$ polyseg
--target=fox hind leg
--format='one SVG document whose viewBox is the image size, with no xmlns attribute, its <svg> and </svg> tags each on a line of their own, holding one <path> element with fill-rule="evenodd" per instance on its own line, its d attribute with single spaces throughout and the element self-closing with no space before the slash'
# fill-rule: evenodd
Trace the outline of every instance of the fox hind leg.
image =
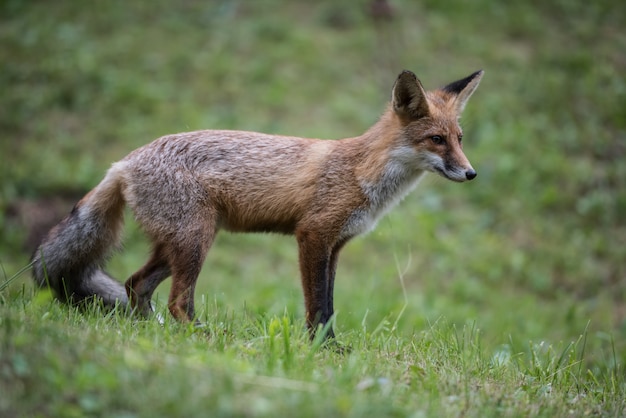
<svg viewBox="0 0 626 418">
<path fill-rule="evenodd" d="M 200 272 L 207 253 L 214 240 L 216 231 L 214 225 L 205 225 L 205 227 L 190 233 L 186 234 L 184 240 L 178 243 L 170 244 L 169 253 L 170 265 L 172 276 L 172 286 L 170 292 L 168 303 L 168 307 L 174 318 L 182 322 L 186 322 L 193 321 L 195 316 L 194 298 L 196 282 Z"/>
<path fill-rule="evenodd" d="M 141 316 L 146 317 L 150 315 L 152 311 L 150 303 L 153 294 L 158 285 L 169 276 L 171 272 L 167 255 L 163 244 L 157 244 L 154 248 L 150 259 L 140 270 L 135 273 L 126 281 L 125 286 L 132 308 L 138 312 Z"/>
</svg>

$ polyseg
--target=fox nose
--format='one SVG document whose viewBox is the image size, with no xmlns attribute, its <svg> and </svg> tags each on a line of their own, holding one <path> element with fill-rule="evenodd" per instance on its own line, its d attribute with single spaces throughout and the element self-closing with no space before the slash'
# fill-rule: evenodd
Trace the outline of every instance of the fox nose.
<svg viewBox="0 0 626 418">
<path fill-rule="evenodd" d="M 470 169 L 465 172 L 465 173 L 467 180 L 471 180 L 475 178 L 477 175 L 476 171 L 474 169 Z"/>
</svg>

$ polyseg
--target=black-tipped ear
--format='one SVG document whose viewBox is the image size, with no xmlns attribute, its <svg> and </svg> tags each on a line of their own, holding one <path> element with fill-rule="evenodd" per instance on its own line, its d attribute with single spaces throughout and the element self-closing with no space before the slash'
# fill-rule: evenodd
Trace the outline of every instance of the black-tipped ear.
<svg viewBox="0 0 626 418">
<path fill-rule="evenodd" d="M 453 94 L 455 96 L 455 106 L 458 112 L 462 112 L 467 102 L 478 86 L 484 73 L 484 70 L 480 70 L 467 77 L 449 84 L 441 89 L 445 92 Z"/>
<path fill-rule="evenodd" d="M 394 85 L 392 92 L 392 103 L 394 111 L 400 116 L 405 118 L 418 119 L 429 115 L 429 110 L 425 91 L 420 82 L 414 73 L 404 70 L 398 77 Z"/>
</svg>

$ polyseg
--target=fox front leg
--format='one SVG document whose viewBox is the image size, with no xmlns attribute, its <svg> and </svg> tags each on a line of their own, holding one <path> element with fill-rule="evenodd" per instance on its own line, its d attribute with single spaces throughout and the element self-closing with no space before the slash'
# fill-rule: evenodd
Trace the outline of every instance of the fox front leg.
<svg viewBox="0 0 626 418">
<path fill-rule="evenodd" d="M 331 260 L 331 249 L 318 233 L 307 231 L 298 231 L 297 236 L 299 251 L 299 259 L 306 314 L 306 322 L 312 340 L 320 327 L 324 328 L 331 318 L 332 314 L 332 286 L 330 282 Z M 327 330 L 325 338 L 330 339 L 335 337 L 332 327 Z"/>
</svg>

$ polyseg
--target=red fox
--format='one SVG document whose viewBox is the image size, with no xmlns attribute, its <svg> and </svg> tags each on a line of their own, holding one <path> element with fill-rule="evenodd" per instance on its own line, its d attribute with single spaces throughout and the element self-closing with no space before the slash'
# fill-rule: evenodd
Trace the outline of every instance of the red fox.
<svg viewBox="0 0 626 418">
<path fill-rule="evenodd" d="M 425 172 L 434 172 L 457 183 L 474 179 L 477 174 L 462 151 L 462 132 L 457 119 L 483 76 L 482 70 L 439 89 L 426 92 L 414 73 L 406 70 L 399 75 L 393 87 L 390 104 L 377 123 L 361 136 L 332 141 L 237 131 L 207 130 L 164 136 L 134 151 L 110 168 L 102 182 L 77 203 L 69 215 L 49 232 L 33 256 L 33 277 L 39 286 L 49 286 L 60 300 L 73 304 L 96 297 L 106 305 L 128 305 L 143 316 L 151 314 L 151 298 L 157 286 L 168 277 L 173 277 L 168 307 L 174 318 L 181 321 L 194 321 L 194 291 L 199 272 L 219 229 L 236 232 L 271 232 L 295 235 L 299 251 L 299 262 L 306 314 L 306 323 L 312 336 L 333 317 L 333 288 L 340 249 L 352 238 L 372 229 L 380 218 L 412 189 Z M 123 285 L 102 271 L 104 262 L 119 243 L 125 205 L 129 206 L 153 245 L 149 261 Z M 326 338 L 334 337 L 334 331 L 328 328 Z"/>
</svg>

